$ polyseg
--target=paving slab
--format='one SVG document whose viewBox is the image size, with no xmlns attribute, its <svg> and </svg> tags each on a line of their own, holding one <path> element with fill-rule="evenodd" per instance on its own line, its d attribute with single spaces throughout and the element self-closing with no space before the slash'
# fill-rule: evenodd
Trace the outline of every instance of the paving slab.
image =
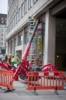
<svg viewBox="0 0 66 100">
<path fill-rule="evenodd" d="M 0 90 L 0 100 L 66 100 L 66 90 L 58 90 L 58 94 L 60 95 L 57 95 L 54 91 L 56 90 L 37 90 L 36 93 L 32 90 L 31 91 L 27 90 L 26 91 L 27 84 L 23 82 L 25 81 L 20 80 L 19 81 L 15 81 L 13 84 L 13 85 L 15 89 L 14 91 L 5 93 L 6 88 L 2 87 Z"/>
</svg>

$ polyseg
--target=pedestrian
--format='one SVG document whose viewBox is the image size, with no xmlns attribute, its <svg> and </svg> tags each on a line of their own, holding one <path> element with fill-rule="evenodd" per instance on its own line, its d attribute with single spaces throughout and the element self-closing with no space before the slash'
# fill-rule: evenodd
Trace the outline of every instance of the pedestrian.
<svg viewBox="0 0 66 100">
<path fill-rule="evenodd" d="M 12 66 L 14 66 L 15 63 L 16 65 L 15 57 L 13 55 L 11 61 Z"/>
<path fill-rule="evenodd" d="M 7 63 L 9 69 L 10 68 L 11 69 L 12 68 L 11 61 L 10 57 L 8 57 L 8 59 L 6 63 Z"/>
<path fill-rule="evenodd" d="M 10 53 L 8 58 L 10 65 L 11 63 L 12 53 L 11 55 Z"/>
<path fill-rule="evenodd" d="M 15 60 L 17 64 L 20 62 L 20 58 L 18 54 L 17 53 Z"/>
</svg>

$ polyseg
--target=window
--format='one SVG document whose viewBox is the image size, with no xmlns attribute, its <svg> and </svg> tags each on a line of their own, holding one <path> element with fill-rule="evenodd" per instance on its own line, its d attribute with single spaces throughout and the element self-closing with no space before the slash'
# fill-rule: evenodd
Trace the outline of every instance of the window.
<svg viewBox="0 0 66 100">
<path fill-rule="evenodd" d="M 12 20 L 12 29 L 13 27 L 13 18 Z"/>
<path fill-rule="evenodd" d="M 28 0 L 28 9 L 30 9 L 33 5 L 33 0 Z"/>
<path fill-rule="evenodd" d="M 13 27 L 13 18 L 12 20 L 12 29 Z"/>
<path fill-rule="evenodd" d="M 25 32 L 24 43 L 27 44 L 29 40 L 28 36 L 28 32 L 27 31 Z"/>
<path fill-rule="evenodd" d="M 25 0 L 24 5 L 24 13 L 28 12 L 27 11 L 27 0 Z"/>
<path fill-rule="evenodd" d="M 18 22 L 20 19 L 20 8 L 18 11 Z"/>
<path fill-rule="evenodd" d="M 16 47 L 17 46 L 16 37 L 14 40 L 14 47 Z"/>
<path fill-rule="evenodd" d="M 13 21 L 13 28 L 14 26 L 14 18 L 12 19 Z"/>
<path fill-rule="evenodd" d="M 24 13 L 24 2 L 21 7 L 21 17 L 23 17 Z"/>
<path fill-rule="evenodd" d="M 11 29 L 11 21 L 10 23 L 10 31 Z"/>
<path fill-rule="evenodd" d="M 23 37 L 21 34 L 19 37 L 19 45 L 22 45 L 22 41 Z"/>
<path fill-rule="evenodd" d="M 14 27 L 15 25 L 15 15 L 14 17 Z"/>
<path fill-rule="evenodd" d="M 28 9 L 32 8 L 31 7 L 31 0 L 28 0 Z"/>
<path fill-rule="evenodd" d="M 10 31 L 11 29 L 11 21 L 10 23 Z"/>
<path fill-rule="evenodd" d="M 0 49 L 0 54 L 1 52 L 1 47 Z"/>
<path fill-rule="evenodd" d="M 15 14 L 14 21 L 15 26 L 16 24 L 16 16 Z"/>
<path fill-rule="evenodd" d="M 15 15 L 14 17 L 14 27 L 15 25 Z"/>
<path fill-rule="evenodd" d="M 12 20 L 11 22 L 11 30 L 12 28 Z"/>
<path fill-rule="evenodd" d="M 23 35 L 21 35 L 21 45 L 23 42 Z"/>
<path fill-rule="evenodd" d="M 15 47 L 17 46 L 17 42 L 15 37 L 14 42 L 14 55 L 15 53 Z"/>
<path fill-rule="evenodd" d="M 17 12 L 16 14 L 16 25 L 17 23 Z"/>
<path fill-rule="evenodd" d="M 11 21 L 10 23 L 10 31 L 11 29 Z"/>
<path fill-rule="evenodd" d="M 33 0 L 34 4 L 35 3 L 39 0 Z"/>
<path fill-rule="evenodd" d="M 16 23 L 16 14 L 15 16 L 15 25 Z"/>
<path fill-rule="evenodd" d="M 1 22 L 4 23 L 4 18 L 1 18 Z"/>
<path fill-rule="evenodd" d="M 15 18 L 15 22 L 17 25 L 17 14 L 16 12 Z"/>
<path fill-rule="evenodd" d="M 5 22 L 7 25 L 7 18 L 5 18 Z"/>
<path fill-rule="evenodd" d="M 16 15 L 17 21 L 18 24 L 18 11 Z"/>
<path fill-rule="evenodd" d="M 21 18 L 21 6 L 20 8 L 20 20 Z"/>
</svg>

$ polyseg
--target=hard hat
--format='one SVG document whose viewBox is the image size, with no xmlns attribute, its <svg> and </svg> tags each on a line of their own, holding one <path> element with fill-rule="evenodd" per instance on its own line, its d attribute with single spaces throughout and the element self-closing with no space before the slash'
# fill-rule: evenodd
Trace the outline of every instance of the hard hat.
<svg viewBox="0 0 66 100">
<path fill-rule="evenodd" d="M 12 56 L 12 54 L 9 54 L 9 56 Z"/>
</svg>

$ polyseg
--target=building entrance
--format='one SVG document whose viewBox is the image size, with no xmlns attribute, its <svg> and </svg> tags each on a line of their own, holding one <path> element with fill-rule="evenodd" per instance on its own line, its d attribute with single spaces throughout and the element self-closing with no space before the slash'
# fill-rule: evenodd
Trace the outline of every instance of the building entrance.
<svg viewBox="0 0 66 100">
<path fill-rule="evenodd" d="M 56 55 L 55 64 L 59 70 L 64 70 L 65 72 L 66 68 L 66 12 L 64 9 L 64 11 L 57 15 L 56 18 Z"/>
</svg>

